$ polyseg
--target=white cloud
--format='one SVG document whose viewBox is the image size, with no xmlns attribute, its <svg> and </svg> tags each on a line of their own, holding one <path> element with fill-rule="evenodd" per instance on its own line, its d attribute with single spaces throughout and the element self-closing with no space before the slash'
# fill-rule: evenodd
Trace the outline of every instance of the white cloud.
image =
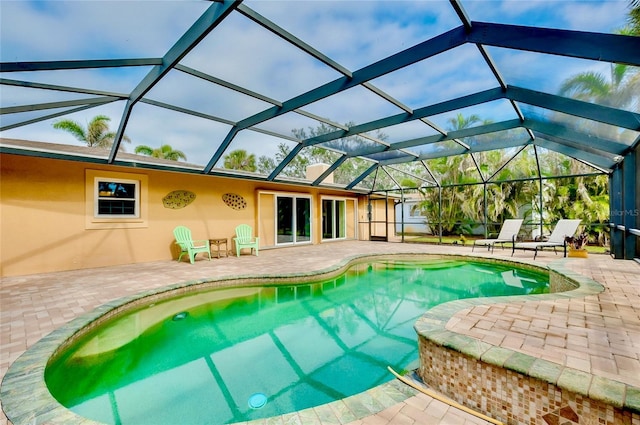
<svg viewBox="0 0 640 425">
<path fill-rule="evenodd" d="M 462 2 L 469 15 L 471 20 L 530 26 L 535 26 L 583 31 L 604 32 L 612 32 L 623 25 L 626 18 L 628 0 L 467 0 Z"/>
<path fill-rule="evenodd" d="M 625 0 L 610 0 L 605 2 L 584 1 L 573 4 L 561 5 L 561 14 L 566 20 L 568 28 L 587 31 L 611 33 L 624 26 L 628 9 L 629 2 Z"/>
<path fill-rule="evenodd" d="M 184 2 L 166 1 L 146 2 L 134 1 L 50 1 L 42 2 L 20 1 L 2 1 L 2 61 L 102 59 L 117 57 L 161 57 L 202 12 L 208 3 L 203 2 Z"/>
<path fill-rule="evenodd" d="M 416 2 L 402 1 L 354 1 L 322 2 L 314 1 L 296 2 L 294 7 L 291 2 L 267 1 L 248 4 L 266 17 L 278 23 L 284 28 L 352 71 L 437 35 L 460 24 L 457 20 L 449 3 L 442 1 L 420 1 Z"/>
<path fill-rule="evenodd" d="M 212 3 L 197 1 L 60 1 L 51 2 L 2 1 L 0 58 L 3 62 L 53 60 L 161 57 Z M 244 3 L 352 71 L 431 38 L 461 24 L 449 1 L 287 1 L 265 0 Z M 283 102 L 339 77 L 339 73 L 324 66 L 237 12 L 233 13 L 183 60 L 183 64 Z M 498 85 L 475 47 L 470 45 L 429 59 L 378 79 L 373 83 L 412 107 L 417 108 Z M 610 31 L 624 23 L 627 2 L 623 0 L 595 1 L 554 0 L 550 1 L 487 1 L 463 0 L 463 5 L 473 20 L 544 26 L 594 31 Z M 228 125 L 138 103 L 134 108 L 126 132 L 133 141 L 128 150 L 139 144 L 154 146 L 166 143 L 185 152 L 191 162 L 205 163 L 229 132 Z M 148 93 L 148 97 L 236 121 L 270 108 L 269 104 L 215 86 L 177 71 L 173 71 Z M 590 62 L 495 49 L 497 63 L 508 81 L 554 92 L 563 78 L 578 72 L 599 67 Z M 61 71 L 2 74 L 6 78 L 128 93 L 141 81 L 151 68 Z M 302 108 L 342 124 L 351 121 L 359 123 L 401 112 L 360 86 Z M 87 96 L 2 86 L 1 107 L 40 103 Z M 54 119 L 2 132 L 1 136 L 62 143 L 79 144 L 71 135 L 51 128 Z M 256 132 L 242 131 L 233 144 L 261 155 L 274 150 L 278 141 Z M 110 115 L 114 131 L 122 115 L 123 101 L 73 114 L 69 118 L 85 123 L 98 114 Z M 312 121 L 290 114 L 261 126 L 285 134 L 296 128 L 314 126 Z M 416 126 L 393 131 L 418 138 L 421 128 Z M 482 117 L 491 118 L 491 108 L 484 108 Z M 16 117 L 3 117 L 3 125 L 9 122 Z"/>
</svg>

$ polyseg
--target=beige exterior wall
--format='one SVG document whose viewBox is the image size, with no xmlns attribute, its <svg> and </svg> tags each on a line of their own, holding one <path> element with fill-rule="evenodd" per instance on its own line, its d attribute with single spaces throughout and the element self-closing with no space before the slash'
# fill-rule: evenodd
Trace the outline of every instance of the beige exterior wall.
<svg viewBox="0 0 640 425">
<path fill-rule="evenodd" d="M 232 242 L 235 226 L 244 223 L 252 225 L 260 237 L 261 249 L 275 246 L 275 226 L 273 197 L 262 192 L 279 192 L 308 194 L 312 196 L 314 243 L 321 243 L 320 197 L 324 195 L 357 199 L 355 195 L 346 192 L 246 180 L 93 164 L 81 162 L 2 154 L 0 158 L 0 215 L 1 221 L 0 244 L 0 276 L 9 276 L 107 266 L 178 258 L 172 232 L 176 225 L 185 225 L 191 229 L 194 239 L 225 237 L 229 239 L 229 249 L 234 249 Z M 93 179 L 95 175 L 136 180 L 141 181 L 141 218 L 112 223 L 93 219 Z M 180 209 L 165 208 L 162 201 L 167 194 L 176 190 L 187 190 L 196 194 L 195 201 Z M 242 195 L 248 206 L 242 210 L 235 210 L 225 204 L 221 196 L 226 193 Z M 363 237 L 355 234 L 356 211 L 349 209 L 349 238 Z M 358 202 L 358 210 L 362 211 L 363 196 Z"/>
<path fill-rule="evenodd" d="M 273 193 L 259 192 L 259 225 L 261 241 L 260 242 L 262 246 L 275 246 L 275 236 L 276 232 L 275 223 L 275 197 Z"/>
</svg>

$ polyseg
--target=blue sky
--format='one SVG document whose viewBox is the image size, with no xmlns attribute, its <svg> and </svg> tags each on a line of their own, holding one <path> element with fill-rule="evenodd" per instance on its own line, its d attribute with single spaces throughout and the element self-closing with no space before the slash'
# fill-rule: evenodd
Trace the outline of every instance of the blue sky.
<svg viewBox="0 0 640 425">
<path fill-rule="evenodd" d="M 0 60 L 4 62 L 25 61 L 161 57 L 211 3 L 202 1 L 69 1 L 61 0 L 41 2 L 0 0 Z M 268 1 L 245 1 L 245 4 L 352 71 L 461 25 L 448 1 Z M 285 100 L 341 76 L 235 12 L 180 63 L 280 101 Z M 413 109 L 498 85 L 474 46 L 464 46 L 373 81 L 378 86 Z M 462 4 L 471 20 L 609 33 L 624 25 L 629 1 L 606 1 L 468 0 Z M 205 120 L 139 103 L 134 109 L 126 133 L 134 142 L 126 148 L 130 153 L 136 145 L 158 146 L 165 142 L 186 153 L 190 162 L 206 163 L 231 127 L 226 124 Z M 221 89 L 174 70 L 147 97 L 235 121 L 269 108 L 269 104 Z M 488 49 L 508 83 L 553 93 L 564 78 L 584 70 L 608 71 L 608 64 L 500 49 Z M 147 74 L 149 68 L 133 68 L 125 70 L 114 69 L 2 74 L 4 78 L 127 93 Z M 358 87 L 303 109 L 342 124 L 349 121 L 362 122 L 401 112 L 366 89 Z M 2 107 L 82 98 L 86 95 L 1 86 L 0 93 Z M 70 134 L 52 128 L 54 119 L 1 132 L 2 137 L 80 145 Z M 235 138 L 232 147 L 245 148 L 258 154 L 271 154 L 282 140 L 254 132 L 243 131 Z M 291 113 L 261 127 L 289 135 L 291 129 L 317 126 L 313 120 Z M 122 115 L 123 101 L 67 116 L 83 124 L 100 113 L 111 117 L 114 131 Z M 429 127 L 412 125 L 387 130 L 391 142 L 434 133 Z M 507 105 L 493 104 L 483 110 L 468 111 L 496 121 L 513 117 Z M 24 117 L 2 115 L 3 126 Z M 433 118 L 444 127 L 447 116 Z M 39 116 L 43 112 L 19 114 Z"/>
</svg>

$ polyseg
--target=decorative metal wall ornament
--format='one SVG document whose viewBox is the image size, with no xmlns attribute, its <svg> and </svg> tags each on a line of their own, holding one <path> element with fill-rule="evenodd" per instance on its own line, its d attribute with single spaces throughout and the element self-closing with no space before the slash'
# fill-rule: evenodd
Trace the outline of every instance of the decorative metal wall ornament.
<svg viewBox="0 0 640 425">
<path fill-rule="evenodd" d="M 232 193 L 227 193 L 222 196 L 223 202 L 228 206 L 236 210 L 242 210 L 247 207 L 247 203 L 244 198 L 240 195 Z"/>
<path fill-rule="evenodd" d="M 165 208 L 176 209 L 180 209 L 185 207 L 194 201 L 196 197 L 195 193 L 185 190 L 176 190 L 167 194 L 162 200 L 163 204 Z"/>
</svg>

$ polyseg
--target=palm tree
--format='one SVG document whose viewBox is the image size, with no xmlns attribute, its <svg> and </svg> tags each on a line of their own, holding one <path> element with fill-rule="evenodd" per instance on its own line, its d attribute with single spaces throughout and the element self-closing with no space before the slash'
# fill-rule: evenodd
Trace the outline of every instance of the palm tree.
<svg viewBox="0 0 640 425">
<path fill-rule="evenodd" d="M 628 31 L 629 31 L 628 35 L 640 36 L 640 0 L 630 0 L 630 5 L 629 3 L 630 9 L 628 19 Z"/>
<path fill-rule="evenodd" d="M 245 150 L 241 149 L 237 149 L 224 156 L 224 168 L 231 169 L 254 172 L 257 170 L 256 159 L 255 154 L 250 154 Z"/>
<path fill-rule="evenodd" d="M 590 71 L 578 74 L 571 77 L 564 81 L 560 89 L 559 94 L 581 100 L 618 108 L 629 108 L 632 110 L 639 110 L 640 74 L 637 68 L 621 64 L 611 64 L 610 76 L 606 76 L 600 73 Z"/>
<path fill-rule="evenodd" d="M 483 198 L 480 193 L 474 193 L 474 186 L 452 186 L 439 191 L 432 189 L 426 192 L 421 204 L 421 208 L 431 224 L 441 222 L 443 234 L 451 234 L 470 233 L 470 223 L 478 220 L 481 215 Z M 476 167 L 470 154 L 447 156 L 425 161 L 432 172 L 439 177 L 441 185 L 445 186 L 477 182 L 479 178 Z M 467 116 L 460 113 L 447 120 L 449 131 L 461 130 L 471 127 L 475 124 L 487 124 L 491 121 L 484 120 L 479 116 L 474 114 Z"/>
<path fill-rule="evenodd" d="M 177 161 L 181 159 L 186 160 L 187 158 L 183 152 L 179 150 L 174 150 L 170 145 L 166 144 L 162 144 L 159 148 L 152 148 L 148 146 L 144 145 L 140 145 L 135 148 L 135 153 L 168 160 Z"/>
<path fill-rule="evenodd" d="M 565 80 L 560 89 L 559 94 L 586 101 L 623 109 L 627 108 L 632 111 L 640 111 L 640 73 L 637 67 L 621 64 L 611 64 L 610 75 L 606 76 L 595 72 L 586 72 L 578 74 Z M 630 36 L 640 36 L 640 0 L 629 0 L 628 26 L 617 31 L 618 34 Z"/>
<path fill-rule="evenodd" d="M 583 224 L 587 226 L 585 230 L 589 235 L 591 242 L 597 242 L 601 245 L 606 245 L 608 241 L 608 230 L 605 224 L 609 222 L 609 206 L 608 179 L 606 175 L 580 176 L 549 180 L 545 180 L 543 193 L 544 207 L 544 216 L 546 221 L 553 222 L 561 218 L 580 218 Z"/>
<path fill-rule="evenodd" d="M 87 125 L 86 130 L 82 125 L 75 121 L 71 120 L 62 120 L 54 123 L 53 126 L 56 129 L 60 129 L 69 132 L 80 141 L 86 143 L 88 147 L 109 148 L 112 146 L 116 133 L 109 131 L 109 124 L 110 118 L 104 115 L 98 115 L 91 120 Z M 130 140 L 126 135 L 122 139 L 126 142 L 130 142 Z"/>
<path fill-rule="evenodd" d="M 473 124 L 478 123 L 483 121 L 478 115 L 474 114 L 466 117 L 462 114 L 458 113 L 456 117 L 450 118 L 446 121 L 449 123 L 450 130 L 459 130 L 468 128 L 472 127 Z"/>
</svg>

